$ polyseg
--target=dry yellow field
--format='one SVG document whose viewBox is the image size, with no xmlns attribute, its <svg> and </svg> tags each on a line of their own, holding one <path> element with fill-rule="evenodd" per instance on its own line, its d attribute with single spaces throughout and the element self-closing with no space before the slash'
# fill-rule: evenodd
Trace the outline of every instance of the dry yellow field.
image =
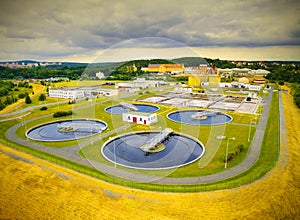
<svg viewBox="0 0 300 220">
<path fill-rule="evenodd" d="M 290 97 L 283 95 L 286 124 L 288 136 L 288 149 L 282 144 L 280 160 L 273 170 L 260 180 L 248 185 L 236 189 L 211 192 L 184 194 L 148 192 L 126 188 L 109 184 L 52 164 L 26 154 L 11 149 L 0 145 L 0 219 L 6 218 L 21 219 L 142 219 L 300 219 L 300 213 L 300 121 L 300 110 L 295 108 Z M 16 157 L 8 154 L 18 155 Z"/>
<path fill-rule="evenodd" d="M 12 111 L 20 106 L 25 103 L 25 99 L 19 99 L 18 101 L 12 104 L 7 106 L 2 110 L 1 109 L 0 114 L 2 114 L 7 113 Z M 40 84 L 30 84 L 32 85 L 34 94 L 30 94 L 28 95 L 32 98 L 36 97 L 41 94 L 44 90 L 44 87 Z"/>
</svg>

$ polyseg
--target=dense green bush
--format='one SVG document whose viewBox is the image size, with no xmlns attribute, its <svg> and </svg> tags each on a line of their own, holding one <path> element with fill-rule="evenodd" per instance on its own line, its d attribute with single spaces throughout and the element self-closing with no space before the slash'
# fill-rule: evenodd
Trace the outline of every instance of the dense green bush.
<svg viewBox="0 0 300 220">
<path fill-rule="evenodd" d="M 18 98 L 22 99 L 25 98 L 26 95 L 24 93 L 20 93 L 18 96 Z"/>
<path fill-rule="evenodd" d="M 68 111 L 59 111 L 53 114 L 53 117 L 61 117 L 65 116 L 72 115 L 72 111 L 70 110 Z"/>
<path fill-rule="evenodd" d="M 44 94 L 40 94 L 39 98 L 37 99 L 40 101 L 45 101 L 46 99 L 46 95 Z"/>
<path fill-rule="evenodd" d="M 32 103 L 32 101 L 29 96 L 28 93 L 25 98 L 25 103 L 28 104 Z"/>
<path fill-rule="evenodd" d="M 39 109 L 42 111 L 47 110 L 47 108 L 48 107 L 44 106 Z"/>
</svg>

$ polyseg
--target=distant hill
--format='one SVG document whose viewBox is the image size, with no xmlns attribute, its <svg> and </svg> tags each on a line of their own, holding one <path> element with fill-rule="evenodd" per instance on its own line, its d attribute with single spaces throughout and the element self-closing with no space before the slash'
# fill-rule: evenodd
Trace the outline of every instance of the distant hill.
<svg viewBox="0 0 300 220">
<path fill-rule="evenodd" d="M 143 75 L 145 73 L 140 69 L 143 67 L 148 67 L 149 64 L 173 64 L 174 62 L 164 59 L 151 59 L 145 60 L 147 59 L 144 59 L 140 60 L 133 60 L 126 62 L 125 62 L 116 69 L 109 74 L 109 79 L 120 80 L 129 80 L 137 76 Z M 136 68 L 136 69 L 132 66 L 134 65 Z"/>
<path fill-rule="evenodd" d="M 119 67 L 117 70 L 121 70 L 123 68 L 128 66 L 132 66 L 134 64 L 137 68 L 138 71 L 141 70 L 142 67 L 148 67 L 149 64 L 173 64 L 174 62 L 169 60 L 163 59 L 151 59 L 145 60 L 147 59 L 144 59 L 140 60 L 134 60 L 126 62 L 120 66 Z"/>
<path fill-rule="evenodd" d="M 207 60 L 206 58 L 196 57 L 182 57 L 184 58 L 180 58 L 172 59 L 172 62 L 180 64 L 184 64 L 185 67 L 193 67 L 198 66 L 202 64 L 208 64 Z"/>
</svg>

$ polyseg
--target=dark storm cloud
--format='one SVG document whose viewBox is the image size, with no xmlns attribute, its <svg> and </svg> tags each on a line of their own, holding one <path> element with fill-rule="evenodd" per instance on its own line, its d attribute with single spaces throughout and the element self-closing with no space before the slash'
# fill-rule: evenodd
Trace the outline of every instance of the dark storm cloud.
<svg viewBox="0 0 300 220">
<path fill-rule="evenodd" d="M 214 46 L 226 47 L 230 46 L 235 47 L 245 46 L 249 47 L 277 45 L 281 46 L 300 45 L 299 15 L 300 9 L 298 1 L 274 1 L 270 0 L 254 1 L 190 1 L 136 1 L 132 0 L 124 1 L 99 1 L 95 0 L 83 1 L 33 1 L 2 1 L 0 11 L 0 46 L 9 53 L 14 54 L 20 53 L 27 54 L 48 54 L 52 56 L 75 53 L 82 53 L 88 50 L 96 50 L 110 47 L 125 40 L 147 37 L 156 37 L 167 38 L 180 42 L 173 45 L 187 45 L 193 47 L 201 47 Z M 143 46 L 147 47 L 169 47 L 173 44 L 155 43 Z"/>
</svg>

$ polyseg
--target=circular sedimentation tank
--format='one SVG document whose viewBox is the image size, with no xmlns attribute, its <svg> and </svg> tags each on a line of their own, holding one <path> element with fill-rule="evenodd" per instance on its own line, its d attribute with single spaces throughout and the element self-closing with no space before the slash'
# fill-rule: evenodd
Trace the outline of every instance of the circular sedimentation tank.
<svg viewBox="0 0 300 220">
<path fill-rule="evenodd" d="M 103 131 L 107 128 L 107 124 L 101 121 L 88 119 L 74 119 L 72 120 L 63 120 L 42 124 L 30 129 L 26 133 L 27 137 L 33 140 L 49 142 L 58 141 L 66 141 L 75 140 L 91 136 L 97 134 L 101 133 Z"/>
<path fill-rule="evenodd" d="M 121 114 L 125 112 L 131 111 L 140 112 L 148 113 L 155 112 L 159 110 L 159 107 L 154 106 L 150 105 L 142 104 L 133 104 L 133 105 L 136 109 L 125 108 L 125 107 L 121 105 L 117 105 L 106 108 L 105 111 L 111 114 Z"/>
<path fill-rule="evenodd" d="M 194 162 L 200 158 L 204 153 L 205 149 L 202 143 L 196 139 L 187 135 L 172 132 L 161 142 L 157 144 L 157 147 L 154 147 L 148 150 L 142 149 L 144 145 L 161 132 L 158 131 L 140 131 L 142 132 L 124 134 L 108 141 L 104 144 L 101 150 L 102 155 L 109 161 L 122 166 L 136 169 L 153 170 L 177 168 Z"/>
<path fill-rule="evenodd" d="M 231 122 L 232 121 L 232 117 L 226 114 L 219 112 L 203 110 L 181 110 L 183 111 L 178 111 L 172 112 L 167 115 L 167 118 L 173 121 L 180 123 L 194 125 L 219 125 Z"/>
</svg>

